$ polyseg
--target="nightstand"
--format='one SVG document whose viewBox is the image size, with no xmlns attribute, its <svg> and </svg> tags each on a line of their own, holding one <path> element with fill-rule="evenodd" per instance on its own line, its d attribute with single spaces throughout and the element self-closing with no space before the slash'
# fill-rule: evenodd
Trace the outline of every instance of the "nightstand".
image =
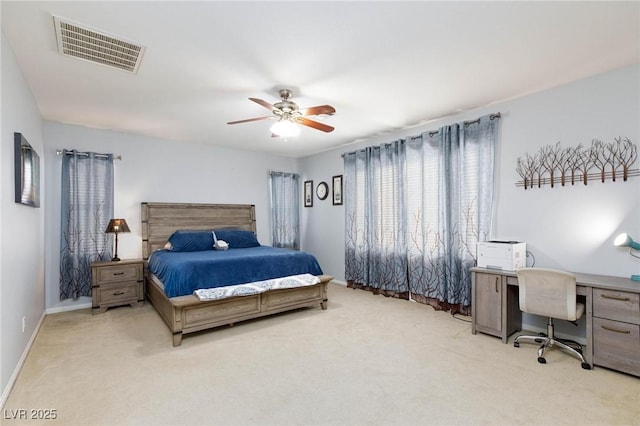
<svg viewBox="0 0 640 426">
<path fill-rule="evenodd" d="M 109 308 L 117 306 L 128 305 L 134 307 L 143 305 L 144 301 L 143 259 L 135 259 L 133 260 L 95 262 L 91 264 L 92 276 L 92 314 L 103 313 Z"/>
</svg>

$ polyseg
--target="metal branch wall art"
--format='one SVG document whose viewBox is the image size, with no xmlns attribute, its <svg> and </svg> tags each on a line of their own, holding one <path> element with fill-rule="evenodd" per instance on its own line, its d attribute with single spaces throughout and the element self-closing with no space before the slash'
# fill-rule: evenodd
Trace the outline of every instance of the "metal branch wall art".
<svg viewBox="0 0 640 426">
<path fill-rule="evenodd" d="M 607 180 L 615 181 L 620 180 L 624 181 L 633 176 L 640 176 L 640 169 L 632 167 L 638 158 L 638 148 L 627 138 L 616 138 L 614 142 L 607 143 L 594 139 L 589 147 L 583 147 L 581 143 L 577 147 L 562 148 L 559 141 L 555 146 L 551 145 L 544 146 L 532 156 L 527 153 L 523 158 L 517 158 L 516 171 L 522 180 L 515 184 L 526 189 L 549 184 L 552 188 L 559 183 L 562 187 L 568 184 L 574 185 L 581 182 L 585 185 L 591 180 L 599 180 L 603 183 Z"/>
</svg>

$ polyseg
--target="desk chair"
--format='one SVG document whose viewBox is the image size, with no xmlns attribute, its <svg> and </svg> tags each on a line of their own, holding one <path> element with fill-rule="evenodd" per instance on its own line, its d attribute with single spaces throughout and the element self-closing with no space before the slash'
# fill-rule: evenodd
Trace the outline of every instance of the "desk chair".
<svg viewBox="0 0 640 426">
<path fill-rule="evenodd" d="M 581 317 L 586 307 L 576 301 L 576 279 L 574 275 L 567 272 L 541 268 L 522 268 L 517 271 L 519 290 L 519 303 L 521 311 L 529 313 L 548 317 L 547 334 L 542 333 L 537 336 L 519 335 L 514 342 L 514 346 L 518 348 L 521 342 L 541 344 L 538 351 L 538 362 L 543 364 L 547 362 L 543 356 L 545 349 L 556 346 L 580 359 L 584 369 L 590 369 L 590 365 L 586 361 L 582 353 L 581 346 L 576 342 L 558 340 L 554 336 L 554 329 L 553 318 L 560 319 L 574 322 Z M 571 343 L 574 347 L 567 343 Z"/>
</svg>

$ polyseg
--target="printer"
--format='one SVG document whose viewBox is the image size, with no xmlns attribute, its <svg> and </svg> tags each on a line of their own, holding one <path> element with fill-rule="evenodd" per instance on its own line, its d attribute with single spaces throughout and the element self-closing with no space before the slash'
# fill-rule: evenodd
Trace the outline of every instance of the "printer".
<svg viewBox="0 0 640 426">
<path fill-rule="evenodd" d="M 477 243 L 477 266 L 479 267 L 513 271 L 526 266 L 526 243 L 514 241 L 487 241 Z"/>
</svg>

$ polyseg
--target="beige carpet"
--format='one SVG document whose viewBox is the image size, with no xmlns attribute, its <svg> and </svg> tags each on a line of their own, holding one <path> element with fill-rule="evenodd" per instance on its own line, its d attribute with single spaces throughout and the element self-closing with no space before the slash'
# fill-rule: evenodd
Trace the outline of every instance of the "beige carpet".
<svg viewBox="0 0 640 426">
<path fill-rule="evenodd" d="M 88 309 L 47 316 L 25 365 L 3 409 L 2 424 L 127 425 L 448 425 L 585 424 L 604 425 L 640 425 L 640 379 L 598 367 L 590 372 L 580 368 L 580 362 L 556 350 L 548 353 L 546 366 L 536 363 L 536 347 L 527 344 L 518 349 L 491 336 L 470 334 L 470 324 L 422 305 L 330 284 L 328 310 L 306 309 L 184 337 L 182 347 L 172 348 L 170 332 L 152 306 L 115 308 L 93 317 Z M 6 419 L 21 409 L 56 410 L 57 419 L 23 421 Z"/>
</svg>

